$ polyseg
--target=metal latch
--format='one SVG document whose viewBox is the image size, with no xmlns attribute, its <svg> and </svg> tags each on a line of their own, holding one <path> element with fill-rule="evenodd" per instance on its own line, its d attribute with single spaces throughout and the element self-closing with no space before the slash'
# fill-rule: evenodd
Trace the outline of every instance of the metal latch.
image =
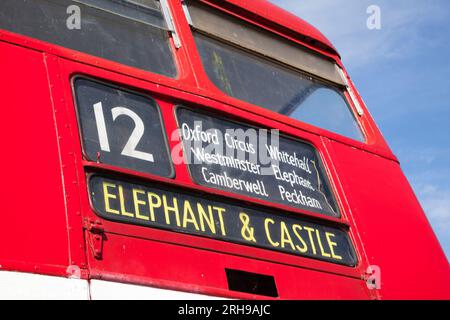
<svg viewBox="0 0 450 320">
<path fill-rule="evenodd" d="M 169 30 L 172 36 L 174 42 L 175 48 L 179 49 L 181 46 L 181 41 L 176 30 L 171 11 L 167 0 L 160 0 L 161 9 L 167 24 Z"/>
<path fill-rule="evenodd" d="M 341 77 L 345 84 L 347 91 L 348 92 L 351 99 L 356 108 L 358 115 L 360 116 L 364 115 L 364 111 L 359 102 L 344 72 L 339 66 L 335 65 Z"/>
<path fill-rule="evenodd" d="M 193 24 L 191 16 L 189 12 L 188 6 L 185 0 L 181 0 L 183 10 L 187 21 L 190 26 L 193 26 Z"/>
<path fill-rule="evenodd" d="M 103 226 L 101 222 L 97 220 L 95 221 L 89 220 L 85 220 L 84 226 L 87 232 L 87 239 L 88 245 L 95 259 L 101 260 L 103 251 L 103 241 L 105 236 Z"/>
</svg>

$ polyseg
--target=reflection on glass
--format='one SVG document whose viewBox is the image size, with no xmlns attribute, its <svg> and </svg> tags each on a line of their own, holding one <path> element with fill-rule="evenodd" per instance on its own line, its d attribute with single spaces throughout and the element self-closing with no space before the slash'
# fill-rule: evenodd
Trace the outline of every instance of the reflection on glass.
<svg viewBox="0 0 450 320">
<path fill-rule="evenodd" d="M 75 1 L 65 0 L 1 0 L 0 9 L 0 28 L 51 43 L 130 66 L 175 78 L 177 73 L 169 42 L 169 33 L 163 16 L 155 1 L 143 0 L 126 1 L 122 0 L 79 0 Z M 69 17 L 68 8 L 73 5 L 77 6 L 80 10 L 79 27 L 73 28 L 68 26 Z M 72 19 L 79 19 L 74 15 Z"/>
<path fill-rule="evenodd" d="M 280 65 L 254 55 L 230 45 L 215 40 L 195 32 L 195 38 L 206 72 L 213 83 L 220 89 L 229 95 L 287 116 L 360 141 L 365 141 L 362 133 L 342 93 L 337 88 Z"/>
<path fill-rule="evenodd" d="M 353 116 L 349 111 L 348 107 L 341 93 L 334 89 L 321 86 L 319 86 L 309 91 L 309 95 L 305 97 L 303 101 L 299 101 L 290 114 L 287 114 L 292 118 L 323 128 L 360 141 L 364 140 L 360 130 Z"/>
</svg>

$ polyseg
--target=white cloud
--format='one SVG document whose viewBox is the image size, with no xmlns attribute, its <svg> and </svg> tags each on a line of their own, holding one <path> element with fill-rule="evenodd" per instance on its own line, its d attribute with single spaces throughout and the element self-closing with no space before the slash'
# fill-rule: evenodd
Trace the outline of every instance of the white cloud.
<svg viewBox="0 0 450 320">
<path fill-rule="evenodd" d="M 416 188 L 417 195 L 428 218 L 437 236 L 440 240 L 442 246 L 447 255 L 448 260 L 450 257 L 450 189 L 443 189 L 437 186 L 431 184 L 427 184 Z"/>
<path fill-rule="evenodd" d="M 441 50 L 440 46 L 448 41 L 449 31 L 441 28 L 449 28 L 450 12 L 450 1 L 446 0 L 319 0 L 270 0 L 273 2 L 309 22 L 324 34 L 338 50 L 351 74 L 358 72 L 362 74 L 370 73 L 373 77 L 379 66 L 387 67 L 408 58 L 413 58 L 420 62 L 420 54 Z M 437 148 L 417 149 L 417 145 L 405 145 L 406 150 L 400 150 L 400 158 L 412 168 L 410 178 L 417 195 L 445 251 L 450 257 L 450 172 L 448 167 L 442 164 L 443 159 L 449 159 L 450 150 L 441 146 Z M 441 62 L 437 67 L 431 64 L 435 61 L 423 61 L 417 70 L 404 69 L 399 73 L 389 74 L 389 84 L 396 87 L 389 91 L 389 99 L 394 101 L 395 95 L 402 95 L 414 88 L 420 88 L 421 83 L 434 79 L 448 80 L 449 67 L 446 59 L 438 56 Z M 368 16 L 366 12 L 368 5 L 378 5 L 381 9 L 381 30 L 369 30 L 366 25 Z M 408 105 L 408 108 L 392 108 L 391 104 L 387 103 L 388 114 L 399 119 L 399 112 L 410 112 L 422 106 Z M 433 97 L 443 95 L 439 86 L 428 86 L 426 91 L 419 94 Z"/>
<path fill-rule="evenodd" d="M 410 174 L 410 182 L 426 214 L 428 219 L 441 243 L 443 248 L 446 253 L 448 258 L 450 257 L 450 188 L 449 184 L 450 178 L 450 169 L 446 164 L 450 156 L 450 147 L 429 147 L 417 149 L 413 145 L 399 151 L 398 155 L 402 163 L 406 163 L 408 167 L 411 167 L 413 173 Z"/>
<path fill-rule="evenodd" d="M 276 4 L 281 6 L 312 24 L 328 37 L 338 50 L 351 74 L 357 72 L 376 72 L 378 66 L 387 66 L 408 57 L 416 57 L 425 52 L 438 49 L 441 42 L 447 42 L 448 31 L 443 33 L 442 27 L 448 28 L 448 21 L 450 17 L 450 0 L 431 0 L 427 1 L 415 0 L 301 0 L 271 0 Z M 404 150 L 399 150 L 399 157 L 407 163 L 414 173 L 411 177 L 412 184 L 428 218 L 446 251 L 450 255 L 450 189 L 448 183 L 450 172 L 442 163 L 442 159 L 449 159 L 450 150 L 446 147 L 419 149 L 406 145 Z M 391 85 L 397 85 L 400 89 L 417 87 L 416 83 L 425 80 L 420 78 L 418 72 L 406 70 L 406 73 L 390 75 Z M 367 7 L 374 4 L 381 8 L 381 30 L 368 30 L 366 23 L 368 16 Z M 444 65 L 439 70 L 433 69 L 431 75 L 425 72 L 426 77 L 436 76 L 436 72 L 446 75 L 441 69 L 450 70 Z M 405 94 L 404 90 L 390 90 L 390 100 L 396 94 Z M 409 106 L 407 110 L 400 108 L 404 112 L 412 112 L 413 106 Z M 391 115 L 396 110 L 388 110 Z M 428 91 L 421 94 L 432 94 Z"/>
<path fill-rule="evenodd" d="M 450 189 L 444 189 L 444 190 L 434 185 L 428 184 L 422 186 L 417 190 L 418 196 L 421 202 L 428 217 L 438 231 L 446 234 L 450 237 Z"/>
<path fill-rule="evenodd" d="M 433 23 L 448 18 L 450 14 L 450 2 L 434 1 L 414 1 L 398 0 L 394 1 L 382 0 L 304 0 L 300 1 L 294 0 L 271 0 L 276 4 L 281 6 L 312 24 L 328 37 L 337 48 L 344 60 L 354 68 L 370 63 L 376 64 L 380 59 L 400 59 L 406 54 L 416 53 L 421 48 L 425 49 L 435 44 L 438 40 L 440 34 L 435 34 L 436 38 L 423 35 L 422 30 L 423 23 L 433 21 Z M 381 30 L 369 30 L 366 25 L 368 16 L 366 12 L 368 5 L 377 4 L 381 9 Z"/>
</svg>

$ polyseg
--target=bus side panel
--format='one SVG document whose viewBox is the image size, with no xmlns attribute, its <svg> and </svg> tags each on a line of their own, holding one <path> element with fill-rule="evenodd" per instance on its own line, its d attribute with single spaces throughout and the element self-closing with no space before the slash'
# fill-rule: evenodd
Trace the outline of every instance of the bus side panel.
<svg viewBox="0 0 450 320">
<path fill-rule="evenodd" d="M 51 274 L 57 275 L 64 273 L 69 261 L 65 207 L 57 140 L 46 67 L 43 53 L 4 42 L 0 42 L 0 104 L 1 108 L 0 125 L 0 134 L 2 138 L 2 156 L 1 176 L 3 182 L 0 186 L 1 203 L 0 218 L 0 269 Z"/>
<path fill-rule="evenodd" d="M 101 260 L 95 260 L 89 255 L 91 271 L 90 275 L 94 279 L 122 282 L 204 294 L 232 298 L 254 299 L 270 297 L 229 290 L 226 273 L 226 269 L 242 271 L 269 276 L 273 276 L 277 289 L 278 294 L 277 298 L 286 299 L 369 299 L 366 284 L 363 280 L 318 271 L 232 255 L 162 242 L 136 238 L 106 232 L 103 247 L 103 256 Z M 141 297 L 151 299 L 156 297 Z"/>
<path fill-rule="evenodd" d="M 450 288 L 449 265 L 445 255 L 415 195 L 403 173 L 398 163 L 372 154 L 367 153 L 339 143 L 331 142 L 333 154 L 340 179 L 344 186 L 362 242 L 371 265 L 379 265 L 381 272 L 381 297 L 385 299 L 432 299 L 450 298 Z"/>
</svg>

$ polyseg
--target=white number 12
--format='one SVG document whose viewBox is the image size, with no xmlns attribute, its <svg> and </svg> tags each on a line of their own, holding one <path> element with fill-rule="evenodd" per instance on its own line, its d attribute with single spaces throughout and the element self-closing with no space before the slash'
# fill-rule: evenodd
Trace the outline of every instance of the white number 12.
<svg viewBox="0 0 450 320">
<path fill-rule="evenodd" d="M 135 127 L 121 153 L 123 155 L 151 162 L 154 162 L 153 154 L 136 150 L 136 147 L 140 141 L 144 133 L 145 128 L 142 119 L 133 111 L 124 107 L 116 107 L 111 110 L 113 120 L 122 115 L 128 116 L 134 121 Z M 102 151 L 110 152 L 109 140 L 108 138 L 104 116 L 102 103 L 99 102 L 93 105 L 99 139 L 100 147 Z"/>
</svg>

